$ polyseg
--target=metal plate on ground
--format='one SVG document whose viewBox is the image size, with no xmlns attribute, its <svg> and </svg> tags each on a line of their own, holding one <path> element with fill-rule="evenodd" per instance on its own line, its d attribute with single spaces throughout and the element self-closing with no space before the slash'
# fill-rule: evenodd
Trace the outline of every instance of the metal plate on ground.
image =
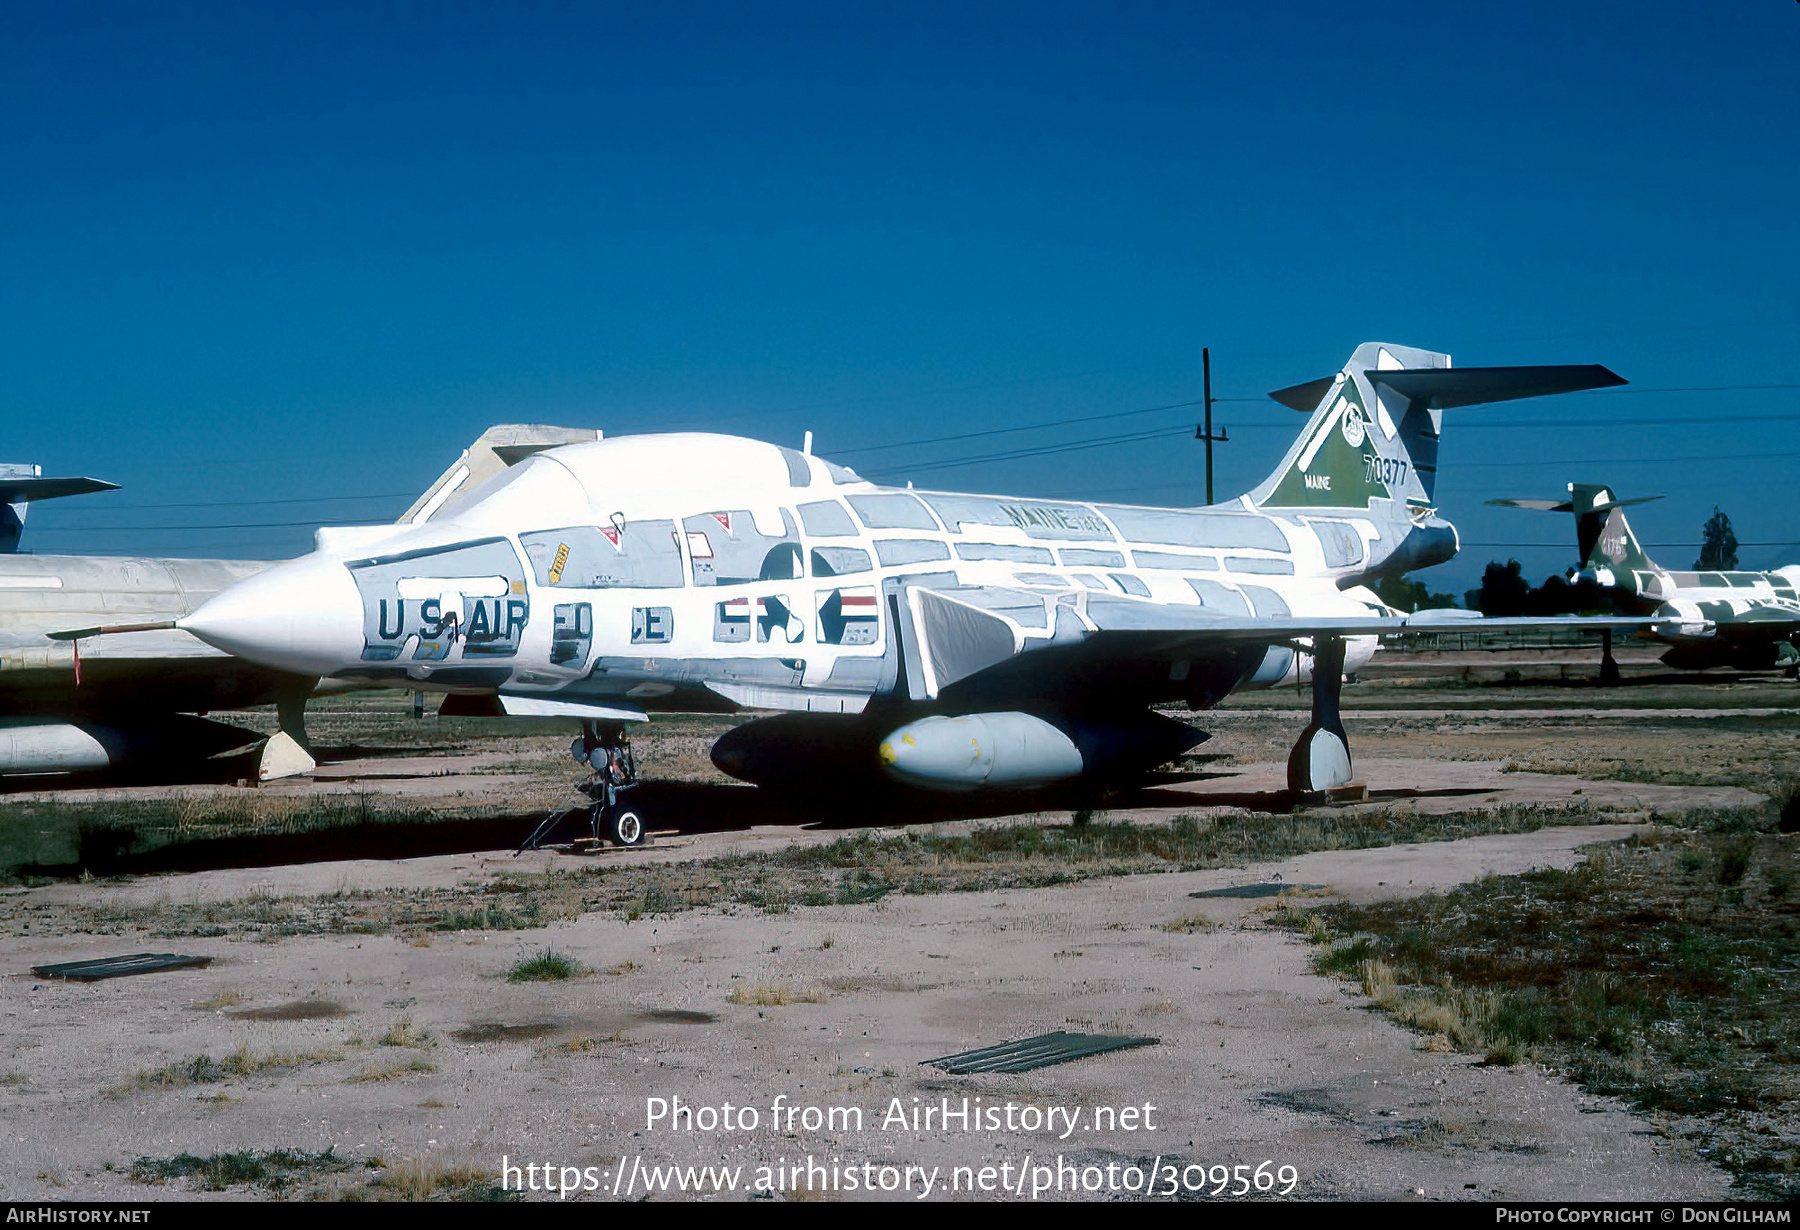
<svg viewBox="0 0 1800 1230">
<path fill-rule="evenodd" d="M 1228 898 L 1249 899 L 1279 896 L 1282 892 L 1320 891 L 1329 886 L 1318 884 L 1285 884 L 1277 882 L 1265 882 L 1249 885 L 1235 886 L 1199 891 L 1188 894 L 1191 898 Z"/>
<path fill-rule="evenodd" d="M 994 1046 L 922 1061 L 920 1066 L 937 1066 L 954 1075 L 984 1072 L 1014 1073 L 1027 1071 L 1111 1051 L 1158 1044 L 1161 1039 L 1154 1037 L 1097 1035 L 1056 1031 Z"/>
<path fill-rule="evenodd" d="M 211 957 L 173 954 L 140 953 L 127 956 L 36 966 L 31 971 L 39 977 L 88 982 L 117 977 L 169 970 L 206 967 L 212 961 Z"/>
</svg>

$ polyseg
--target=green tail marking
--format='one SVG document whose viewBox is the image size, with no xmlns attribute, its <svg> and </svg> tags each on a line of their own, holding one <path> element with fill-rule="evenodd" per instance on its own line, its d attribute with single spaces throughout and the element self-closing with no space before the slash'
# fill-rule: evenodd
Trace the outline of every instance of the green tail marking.
<svg viewBox="0 0 1800 1230">
<path fill-rule="evenodd" d="M 1657 567 L 1646 555 L 1629 525 L 1618 498 L 1608 487 L 1584 484 L 1570 484 L 1572 510 L 1577 518 L 1578 544 L 1582 554 L 1582 567 L 1588 569 L 1610 569 L 1621 587 L 1636 588 L 1633 574 L 1640 571 L 1657 571 Z"/>
<path fill-rule="evenodd" d="M 1262 506 L 1267 507 L 1365 507 L 1372 498 L 1392 498 L 1392 488 L 1403 483 L 1408 462 L 1383 458 L 1378 451 L 1371 428 L 1371 416 L 1356 381 L 1345 372 L 1327 395 L 1331 409 L 1313 424 L 1304 445 Z"/>
</svg>

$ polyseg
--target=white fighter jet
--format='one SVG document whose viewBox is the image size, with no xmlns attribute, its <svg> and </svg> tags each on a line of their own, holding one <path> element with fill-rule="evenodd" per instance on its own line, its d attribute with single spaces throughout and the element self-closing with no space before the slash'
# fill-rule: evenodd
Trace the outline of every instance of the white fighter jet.
<svg viewBox="0 0 1800 1230">
<path fill-rule="evenodd" d="M 624 730 L 653 711 L 787 710 L 733 729 L 712 750 L 720 769 L 753 783 L 790 786 L 865 775 L 937 790 L 1023 789 L 1079 778 L 1116 778 L 1156 767 L 1207 736 L 1152 707 L 1207 708 L 1235 690 L 1312 680 L 1315 712 L 1290 757 L 1290 786 L 1307 794 L 1349 785 L 1352 763 L 1336 706 L 1344 672 L 1368 660 L 1379 634 L 1442 624 L 1440 614 L 1402 617 L 1380 603 L 1364 582 L 1450 559 L 1458 540 L 1432 498 L 1443 409 L 1624 383 L 1602 366 L 1453 369 L 1444 354 L 1369 342 L 1335 375 L 1271 395 L 1311 417 L 1272 474 L 1248 495 L 1206 508 L 1160 508 L 884 488 L 809 452 L 709 433 L 630 436 L 548 448 L 441 502 L 425 523 L 323 532 L 314 552 L 224 590 L 175 625 L 228 653 L 287 672 L 491 696 L 506 714 L 582 720 L 575 754 L 596 768 L 594 825 L 622 845 L 643 840 L 643 820 L 622 795 L 638 777 Z M 1569 622 L 1485 620 L 1484 626 Z"/>
<path fill-rule="evenodd" d="M 1730 570 L 1669 570 L 1650 559 L 1628 523 L 1624 508 L 1662 498 L 1654 496 L 1621 499 L 1606 485 L 1570 483 L 1564 500 L 1515 499 L 1489 500 L 1490 505 L 1574 513 L 1581 564 L 1569 572 L 1570 584 L 1593 584 L 1617 609 L 1653 616 L 1655 621 L 1638 635 L 1671 645 L 1660 660 L 1675 670 L 1698 671 L 1720 666 L 1749 671 L 1790 665 L 1800 657 L 1800 568 L 1794 564 L 1765 572 Z"/>
</svg>

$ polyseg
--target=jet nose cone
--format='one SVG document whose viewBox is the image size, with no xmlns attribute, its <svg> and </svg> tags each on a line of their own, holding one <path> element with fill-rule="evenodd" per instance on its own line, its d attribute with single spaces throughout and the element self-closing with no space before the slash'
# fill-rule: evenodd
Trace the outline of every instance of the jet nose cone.
<svg viewBox="0 0 1800 1230">
<path fill-rule="evenodd" d="M 362 600 L 347 569 L 337 560 L 309 556 L 276 566 L 220 592 L 176 624 L 216 648 L 261 665 L 308 675 L 330 675 L 359 660 L 364 646 L 364 616 Z"/>
</svg>

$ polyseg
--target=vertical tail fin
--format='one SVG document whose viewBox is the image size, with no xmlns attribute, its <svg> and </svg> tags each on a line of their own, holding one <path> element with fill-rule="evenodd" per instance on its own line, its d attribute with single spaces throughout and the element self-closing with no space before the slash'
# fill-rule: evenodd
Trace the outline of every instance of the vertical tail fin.
<svg viewBox="0 0 1800 1230">
<path fill-rule="evenodd" d="M 566 444 L 585 442 L 601 438 L 600 430 L 529 424 L 500 424 L 488 428 L 414 503 L 399 519 L 398 524 L 416 524 L 428 521 L 455 495 L 469 490 L 534 453 Z"/>
<path fill-rule="evenodd" d="M 1570 483 L 1570 508 L 1576 516 L 1581 576 L 1591 575 L 1601 585 L 1639 592 L 1643 586 L 1638 574 L 1662 571 L 1647 556 L 1629 525 L 1623 510 L 1626 505 L 1648 502 L 1658 496 L 1619 501 L 1609 487 Z"/>
<path fill-rule="evenodd" d="M 1403 395 L 1382 379 L 1384 373 L 1449 370 L 1449 355 L 1380 343 L 1364 343 L 1336 376 L 1271 393 L 1279 403 L 1311 412 L 1307 424 L 1274 471 L 1249 497 L 1262 508 L 1389 510 L 1403 513 L 1406 505 L 1428 510 L 1434 490 L 1441 411 Z"/>
<path fill-rule="evenodd" d="M 1624 380 L 1601 365 L 1452 368 L 1449 355 L 1389 344 L 1365 342 L 1336 376 L 1271 393 L 1278 402 L 1311 413 L 1306 425 L 1273 473 L 1247 497 L 1257 508 L 1352 517 L 1372 522 L 1379 537 L 1372 545 L 1365 575 L 1391 574 L 1442 562 L 1454 556 L 1457 544 L 1454 527 L 1436 516 L 1435 489 L 1442 410 L 1624 384 Z"/>
<path fill-rule="evenodd" d="M 1504 499 L 1486 501 L 1489 505 L 1573 513 L 1576 519 L 1579 562 L 1574 572 L 1578 579 L 1592 581 L 1604 587 L 1640 594 L 1650 587 L 1647 578 L 1665 571 L 1648 558 L 1622 511 L 1625 507 L 1661 499 L 1661 495 L 1620 500 L 1608 486 L 1570 483 L 1568 500 Z"/>
</svg>

